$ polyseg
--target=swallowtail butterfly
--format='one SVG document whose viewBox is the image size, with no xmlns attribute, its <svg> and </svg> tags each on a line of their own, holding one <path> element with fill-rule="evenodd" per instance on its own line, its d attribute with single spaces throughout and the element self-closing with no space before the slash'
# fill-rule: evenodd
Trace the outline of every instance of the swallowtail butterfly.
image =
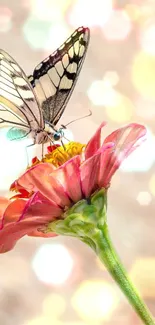
<svg viewBox="0 0 155 325">
<path fill-rule="evenodd" d="M 63 129 L 55 130 L 56 125 L 62 115 L 76 83 L 79 74 L 85 57 L 89 41 L 90 32 L 88 28 L 80 27 L 52 54 L 38 65 L 34 70 L 32 75 L 28 77 L 21 68 L 9 54 L 2 50 L 0 50 L 0 127 L 10 127 L 7 136 L 10 140 L 17 140 L 25 137 L 29 135 L 33 140 L 34 144 L 42 144 L 52 140 L 53 141 L 61 139 L 63 136 Z"/>
</svg>

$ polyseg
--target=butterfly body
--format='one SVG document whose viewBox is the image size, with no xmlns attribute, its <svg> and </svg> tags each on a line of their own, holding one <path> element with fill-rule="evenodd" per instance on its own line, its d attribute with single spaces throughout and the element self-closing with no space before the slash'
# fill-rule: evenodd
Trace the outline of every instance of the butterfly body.
<svg viewBox="0 0 155 325">
<path fill-rule="evenodd" d="M 62 115 L 76 83 L 79 74 L 85 57 L 89 41 L 89 29 L 84 27 L 80 27 L 52 54 L 38 65 L 31 76 L 27 77 L 25 73 L 11 56 L 4 51 L 0 49 L 0 127 L 11 127 L 8 133 L 9 140 L 18 140 L 28 136 L 32 138 L 34 144 L 43 144 L 49 141 L 54 141 L 53 142 L 62 138 L 64 134 L 63 129 L 56 130 L 55 127 Z"/>
<path fill-rule="evenodd" d="M 61 128 L 57 130 L 55 130 L 47 123 L 45 123 L 45 128 L 43 129 L 32 130 L 30 133 L 27 133 L 27 131 L 22 129 L 13 127 L 14 128 L 9 129 L 9 130 L 7 133 L 7 138 L 10 140 L 20 140 L 26 137 L 27 136 L 34 139 L 34 144 L 44 144 L 50 141 L 52 142 L 61 140 L 63 138 L 64 134 L 64 129 L 66 128 Z"/>
<path fill-rule="evenodd" d="M 55 130 L 47 123 L 45 123 L 45 125 L 44 129 L 40 130 L 35 130 L 31 132 L 31 137 L 35 138 L 34 139 L 34 144 L 44 144 L 50 141 L 55 142 L 53 141 L 58 141 L 62 139 L 64 135 L 63 128 L 57 129 L 59 130 Z"/>
<path fill-rule="evenodd" d="M 38 130 L 40 129 L 32 131 L 31 132 L 30 137 L 34 139 L 34 144 L 44 144 L 48 142 L 49 142 L 49 140 L 50 138 L 53 142 L 53 134 L 51 129 L 51 132 L 49 128 L 49 130 L 45 129 L 46 127 L 45 125 L 45 128 L 41 130 L 42 129 Z"/>
</svg>

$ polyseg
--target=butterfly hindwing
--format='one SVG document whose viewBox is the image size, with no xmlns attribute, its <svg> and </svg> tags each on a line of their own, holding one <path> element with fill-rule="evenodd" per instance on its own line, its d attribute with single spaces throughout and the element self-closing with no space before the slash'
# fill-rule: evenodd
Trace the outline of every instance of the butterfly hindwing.
<svg viewBox="0 0 155 325">
<path fill-rule="evenodd" d="M 49 122 L 53 125 L 56 125 L 62 114 L 71 95 L 75 85 L 84 60 L 88 45 L 89 41 L 89 28 L 80 27 L 67 39 L 65 43 L 61 46 L 51 55 L 39 64 L 35 69 L 32 76 L 29 77 L 29 79 L 42 109 L 44 120 Z"/>
<path fill-rule="evenodd" d="M 0 127 L 14 125 L 23 129 L 31 130 L 35 130 L 39 128 L 44 126 L 43 116 L 36 98 L 31 85 L 23 70 L 19 66 L 11 56 L 4 51 L 0 49 Z"/>
<path fill-rule="evenodd" d="M 7 138 L 10 140 L 21 140 L 23 138 L 27 137 L 29 133 L 27 130 L 25 130 L 18 128 L 12 127 L 12 129 L 11 127 L 7 133 Z"/>
</svg>

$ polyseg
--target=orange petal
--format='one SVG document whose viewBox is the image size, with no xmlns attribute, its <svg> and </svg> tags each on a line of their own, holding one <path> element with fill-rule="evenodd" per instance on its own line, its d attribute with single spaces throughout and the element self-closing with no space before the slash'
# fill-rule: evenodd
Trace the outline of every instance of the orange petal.
<svg viewBox="0 0 155 325">
<path fill-rule="evenodd" d="M 9 199 L 8 199 L 4 197 L 0 197 L 0 221 L 2 219 L 3 215 L 4 212 L 7 207 L 10 203 Z"/>
<path fill-rule="evenodd" d="M 99 182 L 100 186 L 106 186 L 110 181 L 113 175 L 127 156 L 133 152 L 137 147 L 137 143 L 140 139 L 144 137 L 146 133 L 146 130 L 144 126 L 138 124 L 132 123 L 124 127 L 117 130 L 112 133 L 105 139 L 104 144 L 109 142 L 113 142 L 114 143 L 114 147 L 110 154 L 104 153 L 107 154 L 107 159 L 104 158 L 104 169 L 105 173 L 103 176 L 103 170 L 101 170 L 101 173 L 99 177 Z"/>
<path fill-rule="evenodd" d="M 8 251 L 12 249 L 15 245 L 18 240 L 27 234 L 32 232 L 37 231 L 37 229 L 41 227 L 42 223 L 39 221 L 38 223 L 37 221 L 35 222 L 31 220 L 31 221 L 18 222 L 14 223 L 14 222 L 7 225 L 0 231 L 0 253 L 3 253 Z"/>
<path fill-rule="evenodd" d="M 53 233 L 45 233 L 41 231 L 40 232 L 38 227 L 38 230 L 36 230 L 27 234 L 29 236 L 34 237 L 38 237 L 49 238 L 59 236 L 57 234 Z"/>
<path fill-rule="evenodd" d="M 34 166 L 25 172 L 17 181 L 19 186 L 20 186 L 30 192 L 33 191 L 37 191 L 40 186 L 44 183 L 45 180 L 45 183 L 47 179 L 49 174 L 55 169 L 55 167 L 48 163 L 41 163 L 39 164 Z"/>
<path fill-rule="evenodd" d="M 101 132 L 102 128 L 106 125 L 106 122 L 102 122 L 102 123 L 95 133 L 86 146 L 85 151 L 85 159 L 87 159 L 94 155 L 100 147 L 101 145 Z"/>
<path fill-rule="evenodd" d="M 50 164 L 46 163 L 42 163 L 42 164 L 37 165 L 29 170 L 22 176 L 20 177 L 18 181 L 19 185 L 23 186 L 27 190 L 36 192 L 38 191 L 43 195 L 50 200 L 54 202 L 58 205 L 62 207 L 70 205 L 70 201 L 65 192 L 63 187 L 57 179 L 48 176 L 55 168 Z"/>
<path fill-rule="evenodd" d="M 75 202 L 79 201 L 82 197 L 81 187 L 80 178 L 80 169 L 79 171 L 80 163 L 80 156 L 75 156 L 64 164 L 50 175 L 58 179 L 59 179 L 60 183 L 62 184 L 64 189 L 67 194 L 68 197 L 74 202 Z"/>
<path fill-rule="evenodd" d="M 46 234 L 41 231 L 46 225 L 50 221 L 55 220 L 56 218 L 61 216 L 62 210 L 56 206 L 52 204 L 47 200 L 39 193 L 35 193 L 29 201 L 19 200 L 14 201 L 9 204 L 4 213 L 3 220 L 3 226 L 0 231 L 0 253 L 2 253 L 11 250 L 19 239 L 24 236 L 28 234 L 29 236 L 33 236 L 50 237 L 56 235 L 52 233 Z"/>
<path fill-rule="evenodd" d="M 81 174 L 81 182 L 82 190 L 85 196 L 88 197 L 97 189 L 100 188 L 99 183 L 99 181 L 100 169 L 105 167 L 102 164 L 101 166 L 102 156 L 106 155 L 113 150 L 113 143 L 108 143 L 104 145 L 96 152 L 98 153 L 92 156 L 92 157 L 88 159 L 83 163 L 82 164 L 80 168 Z"/>
<path fill-rule="evenodd" d="M 100 157 L 101 153 L 99 153 L 86 160 L 81 166 L 81 181 L 82 191 L 85 197 L 89 197 L 97 188 L 98 186 L 98 178 L 100 167 Z"/>
<path fill-rule="evenodd" d="M 54 220 L 59 217 L 60 219 L 63 212 L 63 210 L 54 203 L 46 199 L 43 195 L 38 192 L 37 191 L 29 200 L 26 204 L 22 214 L 20 218 L 20 220 L 31 219 L 35 221 L 36 220 L 41 220 L 45 223 Z"/>
<path fill-rule="evenodd" d="M 7 207 L 3 215 L 3 225 L 7 223 L 8 225 L 8 223 L 12 223 L 19 220 L 22 213 L 25 207 L 26 203 L 27 202 L 21 199 L 17 199 L 17 200 L 11 202 Z"/>
</svg>

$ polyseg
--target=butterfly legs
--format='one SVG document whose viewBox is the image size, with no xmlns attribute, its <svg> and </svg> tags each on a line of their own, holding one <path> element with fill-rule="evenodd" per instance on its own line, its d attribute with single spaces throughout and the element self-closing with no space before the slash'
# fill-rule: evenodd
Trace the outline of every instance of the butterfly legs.
<svg viewBox="0 0 155 325">
<path fill-rule="evenodd" d="M 27 167 L 29 167 L 29 162 L 28 149 L 29 148 L 35 145 L 35 143 L 33 143 L 31 144 L 25 147 L 27 148 L 25 148 L 26 152 L 27 163 Z"/>
<path fill-rule="evenodd" d="M 61 143 L 64 150 L 65 152 L 66 150 L 66 148 L 61 138 Z"/>
<path fill-rule="evenodd" d="M 44 144 L 42 142 L 42 150 L 41 155 L 43 161 L 44 153 Z"/>
</svg>

